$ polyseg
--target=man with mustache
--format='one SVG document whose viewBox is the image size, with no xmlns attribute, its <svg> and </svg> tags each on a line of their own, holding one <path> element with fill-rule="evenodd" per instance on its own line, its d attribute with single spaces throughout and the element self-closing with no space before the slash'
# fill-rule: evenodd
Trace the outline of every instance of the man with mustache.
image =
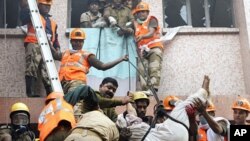
<svg viewBox="0 0 250 141">
<path fill-rule="evenodd" d="M 126 96 L 125 96 L 123 100 L 112 99 L 118 87 L 118 83 L 116 79 L 109 77 L 105 77 L 107 78 L 104 78 L 100 85 L 99 89 L 99 93 L 97 90 L 96 93 L 99 100 L 99 103 L 100 107 L 103 111 L 105 115 L 109 117 L 112 121 L 116 122 L 117 118 L 117 114 L 115 110 L 115 106 L 124 105 L 130 102 L 130 98 Z M 106 102 L 103 101 L 108 98 L 110 100 Z M 103 107 L 112 107 L 110 108 L 101 108 Z M 114 106 L 107 106 L 111 104 Z"/>
</svg>

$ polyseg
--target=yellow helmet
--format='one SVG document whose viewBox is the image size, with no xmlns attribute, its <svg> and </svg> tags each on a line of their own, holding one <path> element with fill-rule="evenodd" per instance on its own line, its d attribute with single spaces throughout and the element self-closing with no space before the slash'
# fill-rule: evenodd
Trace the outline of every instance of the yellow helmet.
<svg viewBox="0 0 250 141">
<path fill-rule="evenodd" d="M 145 2 L 140 2 L 133 11 L 132 13 L 133 15 L 140 11 L 149 11 L 149 5 Z"/>
<path fill-rule="evenodd" d="M 236 100 L 233 104 L 232 109 L 238 109 L 245 110 L 249 112 L 250 112 L 250 104 L 248 100 L 244 98 L 240 98 Z"/>
<path fill-rule="evenodd" d="M 28 116 L 30 116 L 29 111 L 29 109 L 26 104 L 20 102 L 16 102 L 18 103 L 13 104 L 11 108 L 10 118 L 12 115 L 13 114 L 17 112 L 24 112 L 28 114 Z"/>
<path fill-rule="evenodd" d="M 79 28 L 75 28 L 75 29 L 71 31 L 70 38 L 71 39 L 85 39 L 86 37 L 85 32 Z"/>
<path fill-rule="evenodd" d="M 172 111 L 174 109 L 176 101 L 177 101 L 180 99 L 175 96 L 170 95 L 166 97 L 165 98 L 163 102 L 164 108 L 165 109 L 169 111 Z"/>
<path fill-rule="evenodd" d="M 38 3 L 46 4 L 47 5 L 52 5 L 52 0 L 38 0 Z"/>
<path fill-rule="evenodd" d="M 137 91 L 131 94 L 133 94 L 133 100 L 135 101 L 144 99 L 147 100 L 147 101 L 149 105 L 149 98 L 148 97 L 144 92 L 140 91 Z"/>
<path fill-rule="evenodd" d="M 216 111 L 215 108 L 215 106 L 211 101 L 206 109 L 207 112 Z"/>
<path fill-rule="evenodd" d="M 46 99 L 45 103 L 48 104 L 49 102 L 50 101 L 57 98 L 63 97 L 63 93 L 57 92 L 53 92 L 49 94 Z"/>
</svg>

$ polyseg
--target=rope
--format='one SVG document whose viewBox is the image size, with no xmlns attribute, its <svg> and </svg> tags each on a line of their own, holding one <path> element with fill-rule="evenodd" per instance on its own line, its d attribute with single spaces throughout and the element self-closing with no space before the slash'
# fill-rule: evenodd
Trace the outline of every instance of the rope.
<svg viewBox="0 0 250 141">
<path fill-rule="evenodd" d="M 102 26 L 100 29 L 99 35 L 98 46 L 96 52 L 97 59 L 99 59 L 100 61 L 101 57 L 100 54 L 101 50 L 100 52 L 101 44 L 101 36 L 103 28 Z"/>
<path fill-rule="evenodd" d="M 130 55 L 129 56 L 128 42 L 128 38 L 125 34 L 124 40 L 125 39 L 126 53 L 128 55 L 128 59 Z M 128 60 L 128 62 L 129 76 L 129 90 L 131 90 L 131 76 L 130 69 L 131 71 L 130 67 L 130 64 Z"/>
</svg>

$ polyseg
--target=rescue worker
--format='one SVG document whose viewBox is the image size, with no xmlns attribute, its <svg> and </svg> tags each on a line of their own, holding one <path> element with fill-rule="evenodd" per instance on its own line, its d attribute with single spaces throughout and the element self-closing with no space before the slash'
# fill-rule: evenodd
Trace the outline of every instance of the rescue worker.
<svg viewBox="0 0 250 141">
<path fill-rule="evenodd" d="M 70 42 L 72 46 L 72 49 L 69 49 L 62 53 L 58 50 L 53 49 L 52 47 L 52 53 L 54 58 L 61 61 L 61 64 L 59 72 L 59 77 L 65 94 L 66 94 L 73 90 L 80 85 L 85 85 L 86 83 L 87 76 L 86 76 L 89 71 L 90 67 L 92 66 L 99 70 L 106 70 L 111 68 L 123 61 L 127 61 L 128 59 L 128 55 L 126 55 L 120 58 L 108 63 L 104 63 L 97 59 L 96 59 L 95 55 L 87 51 L 83 50 L 82 49 L 86 36 L 84 32 L 79 28 L 74 28 L 70 34 Z"/>
<path fill-rule="evenodd" d="M 103 18 L 102 19 L 102 15 L 99 11 L 100 1 L 98 0 L 88 0 L 88 3 L 89 11 L 85 12 L 82 14 L 81 13 L 80 22 L 80 27 L 85 28 L 90 28 L 94 27 L 92 28 L 101 27 L 106 27 L 107 25 L 107 24 Z"/>
<path fill-rule="evenodd" d="M 201 126 L 200 127 L 198 130 L 198 141 L 207 141 L 206 129 Z M 210 103 L 206 109 L 206 110 L 208 113 L 210 115 L 214 117 L 215 117 L 215 107 L 213 103 Z M 203 120 L 199 121 L 202 122 L 203 122 Z"/>
<path fill-rule="evenodd" d="M 126 25 L 132 22 L 133 22 L 134 18 L 131 12 L 131 9 L 123 5 L 124 1 L 125 0 L 112 0 L 112 5 L 104 9 L 103 17 L 104 17 L 108 24 L 109 22 L 110 24 L 110 26 L 113 27 L 117 27 L 117 34 L 120 36 L 126 35 L 124 36 L 132 35 L 134 31 L 132 31 L 134 30 L 130 27 Z"/>
<path fill-rule="evenodd" d="M 210 141 L 222 141 L 227 140 L 228 132 L 230 124 L 228 120 L 222 117 L 215 117 L 215 108 L 213 105 L 213 103 L 209 103 L 212 104 L 207 107 L 209 108 L 205 108 L 208 106 L 204 104 L 202 104 L 202 101 L 198 99 L 196 99 L 194 103 L 196 107 L 200 114 L 199 118 L 200 122 L 199 127 L 200 128 L 198 132 L 199 136 L 198 140 L 201 141 L 205 140 Z"/>
<path fill-rule="evenodd" d="M 123 61 L 127 61 L 128 59 L 128 55 L 126 55 L 120 58 L 108 63 L 104 63 L 97 59 L 96 59 L 95 55 L 82 49 L 84 41 L 86 37 L 85 33 L 79 28 L 76 28 L 71 32 L 70 37 L 70 41 L 73 49 L 69 49 L 62 53 L 58 50 L 53 49 L 52 47 L 52 51 L 53 57 L 57 60 L 61 60 L 61 64 L 59 72 L 59 77 L 65 94 L 72 95 L 71 93 L 74 93 L 75 89 L 80 86 L 86 84 L 86 80 L 87 78 L 86 76 L 89 71 L 89 68 L 92 66 L 100 70 L 106 70 L 111 68 Z M 77 107 L 81 107 L 81 103 L 78 103 L 75 109 L 76 113 L 81 113 L 81 108 L 77 108 Z"/>
<path fill-rule="evenodd" d="M 125 96 L 122 100 L 114 99 L 113 98 L 116 91 L 118 87 L 118 83 L 115 79 L 110 77 L 105 77 L 107 78 L 104 78 L 100 85 L 99 90 L 100 91 L 96 91 L 97 96 L 99 100 L 99 104 L 101 109 L 103 110 L 104 114 L 110 118 L 113 122 L 116 122 L 117 118 L 117 114 L 115 110 L 116 105 L 117 106 L 120 106 L 125 105 L 131 101 L 133 100 L 128 96 Z M 109 99 L 111 100 L 108 100 Z"/>
<path fill-rule="evenodd" d="M 167 96 L 166 96 L 163 101 L 163 106 L 165 107 L 161 110 L 157 111 L 156 118 L 156 123 L 163 123 L 168 117 L 167 118 L 166 114 L 170 114 L 173 109 L 174 109 L 176 102 L 180 100 L 180 99 L 175 96 L 171 95 Z M 162 111 L 163 110 L 165 111 Z"/>
<path fill-rule="evenodd" d="M 139 117 L 142 121 L 146 123 L 151 124 L 153 117 L 151 116 L 146 116 L 147 109 L 148 105 L 149 107 L 150 101 L 147 95 L 142 91 L 137 91 L 135 92 L 128 92 L 128 96 L 129 95 L 133 97 L 133 102 L 132 106 L 133 106 L 136 112 L 136 116 Z M 119 118 L 124 118 L 125 120 L 127 113 L 128 115 L 128 111 L 126 111 L 122 114 L 118 115 L 118 121 L 119 119 Z M 119 120 L 118 122 L 120 122 Z M 122 120 L 124 119 L 121 119 Z"/>
<path fill-rule="evenodd" d="M 234 102 L 232 106 L 233 112 L 234 123 L 232 124 L 237 125 L 250 125 L 246 120 L 250 111 L 250 104 L 248 100 L 244 98 L 240 97 L 242 98 L 239 98 Z"/>
<path fill-rule="evenodd" d="M 27 2 L 27 0 L 22 0 L 21 3 L 21 9 L 20 18 L 22 22 L 22 26 L 27 24 L 28 30 L 27 36 L 26 36 L 24 41 L 25 51 L 26 66 L 25 73 L 26 89 L 26 93 L 28 97 L 39 97 L 39 95 L 35 93 L 35 87 L 38 76 L 38 72 L 40 72 L 42 79 L 47 95 L 51 92 L 52 92 L 50 81 L 47 73 L 45 64 L 44 64 L 41 52 L 32 23 L 30 17 L 30 13 L 29 8 Z M 52 4 L 52 0 L 37 0 L 38 4 L 38 8 L 40 13 L 41 20 L 45 31 L 49 40 L 50 40 L 53 47 L 58 50 L 60 47 L 58 40 L 57 30 L 57 26 L 56 22 L 52 19 L 50 14 L 49 13 Z"/>
<path fill-rule="evenodd" d="M 28 107 L 24 103 L 18 102 L 14 104 L 13 104 L 11 108 L 10 118 L 11 120 L 11 127 L 7 129 L 3 130 L 1 130 L 0 139 L 2 141 L 35 141 L 35 136 L 34 132 L 30 130 L 30 115 Z"/>
<path fill-rule="evenodd" d="M 149 16 L 149 6 L 148 4 L 144 2 L 140 2 L 136 7 L 134 11 L 133 12 L 136 18 L 134 22 L 135 34 L 135 40 L 137 44 L 138 48 L 138 52 L 140 56 L 140 59 L 138 64 L 138 68 L 141 75 L 139 76 L 142 90 L 147 90 L 149 89 L 149 85 L 153 85 L 152 86 L 157 93 L 159 87 L 160 81 L 161 65 L 162 61 L 163 45 L 162 43 L 158 41 L 159 42 L 155 41 L 160 38 L 160 29 L 159 24 L 157 18 L 153 16 Z"/>
<path fill-rule="evenodd" d="M 39 117 L 38 124 L 38 129 L 40 132 L 40 141 L 64 141 L 64 140 L 67 136 L 70 130 L 74 127 L 75 127 L 75 119 L 73 113 L 73 109 L 72 105 L 71 105 L 64 100 L 63 95 L 62 93 L 54 92 L 50 94 L 47 97 L 45 102 L 46 104 L 41 113 Z"/>
<path fill-rule="evenodd" d="M 117 128 L 114 122 L 113 122 L 105 115 L 100 111 L 99 107 L 98 102 L 93 102 L 95 98 L 91 97 L 93 98 L 87 98 L 86 97 L 85 102 L 90 104 L 88 104 L 89 108 L 89 111 L 84 114 L 82 114 L 80 119 L 75 128 L 72 129 L 70 135 L 64 140 L 67 141 L 118 141 L 119 139 L 119 133 Z M 90 90 L 87 94 L 94 95 L 95 95 L 94 91 Z"/>
</svg>

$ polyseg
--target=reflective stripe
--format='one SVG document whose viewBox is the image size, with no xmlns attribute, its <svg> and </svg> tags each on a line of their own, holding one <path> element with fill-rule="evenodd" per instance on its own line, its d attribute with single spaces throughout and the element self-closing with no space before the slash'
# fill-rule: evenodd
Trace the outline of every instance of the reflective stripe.
<svg viewBox="0 0 250 141">
<path fill-rule="evenodd" d="M 41 124 L 43 124 L 47 122 L 46 120 L 46 116 L 50 114 L 53 115 L 54 115 L 58 112 L 63 111 L 68 112 L 73 114 L 73 110 L 68 109 L 63 107 L 62 104 L 62 100 L 59 98 L 55 99 L 56 101 L 56 109 L 54 109 L 52 104 L 48 105 L 50 106 L 42 112 L 39 117 L 39 121 L 37 121 Z"/>
<path fill-rule="evenodd" d="M 32 36 L 36 37 L 36 34 L 31 32 L 29 32 L 28 31 L 27 36 Z"/>
</svg>

